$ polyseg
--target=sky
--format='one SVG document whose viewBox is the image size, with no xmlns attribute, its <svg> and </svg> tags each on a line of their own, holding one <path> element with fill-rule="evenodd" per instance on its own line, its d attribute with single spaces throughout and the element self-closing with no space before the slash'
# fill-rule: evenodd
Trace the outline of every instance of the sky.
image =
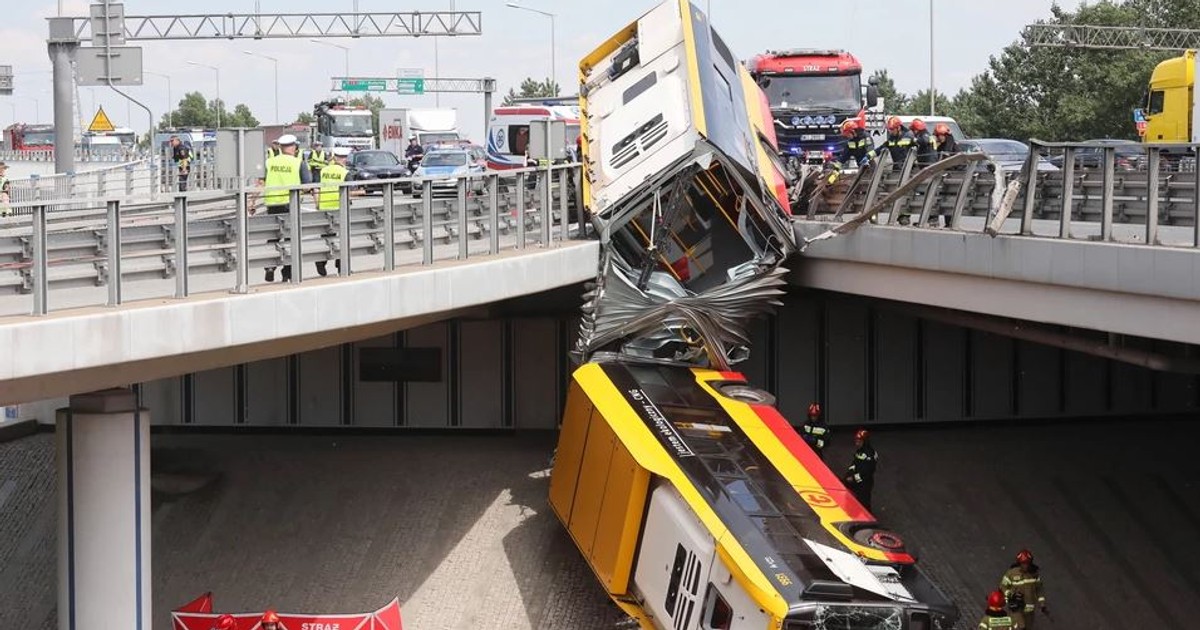
<svg viewBox="0 0 1200 630">
<path fill-rule="evenodd" d="M 928 87 L 930 75 L 930 7 L 934 15 L 934 61 L 936 89 L 953 94 L 986 68 L 988 58 L 1016 39 L 1023 25 L 1049 16 L 1051 0 L 839 0 L 819 3 L 812 0 L 693 0 L 701 8 L 709 7 L 712 22 L 740 59 L 771 48 L 846 48 L 861 59 L 866 73 L 886 67 L 900 90 L 911 93 Z M 253 13 L 256 3 L 263 13 L 358 11 L 466 10 L 482 12 L 483 36 L 438 39 L 435 65 L 435 38 L 327 39 L 349 48 L 350 75 L 367 77 L 394 76 L 399 68 L 423 68 L 426 77 L 496 77 L 501 95 L 527 76 L 545 77 L 551 73 L 551 19 L 505 6 L 505 0 L 213 0 L 201 3 L 172 0 L 126 0 L 126 15 Z M 245 102 L 262 123 L 276 122 L 272 62 L 245 54 L 246 50 L 279 58 L 278 97 L 279 122 L 289 122 L 329 93 L 329 77 L 342 75 L 346 57 L 339 48 L 301 40 L 172 41 L 130 43 L 143 47 L 144 70 L 170 76 L 170 102 L 165 78 L 146 74 L 144 86 L 129 88 L 130 94 L 150 107 L 156 120 L 188 90 L 215 97 L 215 72 L 187 64 L 189 60 L 220 67 L 220 96 L 230 107 Z M 0 63 L 14 66 L 15 95 L 0 98 L 0 128 L 14 122 L 52 122 L 50 62 L 46 53 L 46 18 L 57 14 L 55 0 L 11 1 L 0 27 Z M 577 62 L 585 53 L 656 4 L 658 0 L 521 0 L 522 5 L 554 13 L 554 68 L 564 92 L 574 93 Z M 85 126 L 101 105 L 115 124 L 145 131 L 149 121 L 145 112 L 105 87 L 79 87 L 79 117 Z M 459 110 L 460 129 L 478 141 L 485 122 L 481 95 L 408 96 L 384 95 L 385 102 L 392 107 L 453 107 Z M 64 15 L 87 15 L 89 3 L 78 0 L 62 0 Z M 1076 8 L 1081 0 L 1057 0 L 1064 8 Z"/>
</svg>

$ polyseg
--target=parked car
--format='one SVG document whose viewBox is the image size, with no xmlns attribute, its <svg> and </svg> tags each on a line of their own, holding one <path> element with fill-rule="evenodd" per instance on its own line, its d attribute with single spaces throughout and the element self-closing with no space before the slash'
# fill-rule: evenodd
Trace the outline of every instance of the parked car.
<svg viewBox="0 0 1200 630">
<path fill-rule="evenodd" d="M 978 168 L 994 170 L 992 162 L 998 164 L 1004 173 L 1014 173 L 1020 171 L 1028 158 L 1030 150 L 1027 144 L 1015 140 L 995 138 L 975 139 L 962 140 L 958 142 L 958 147 L 961 152 L 968 153 L 984 153 L 991 161 L 982 163 Z M 1039 157 L 1037 171 L 1056 171 L 1061 170 L 1044 157 Z"/>
<path fill-rule="evenodd" d="M 461 148 L 442 148 L 426 153 L 413 176 L 420 178 L 428 178 L 432 180 L 431 185 L 433 192 L 455 192 L 458 178 L 475 173 L 482 173 L 486 171 L 486 159 L 480 154 L 473 153 L 470 147 Z M 483 179 L 478 179 L 470 184 L 470 189 L 477 190 L 483 186 Z M 418 194 L 418 190 L 413 190 L 414 194 Z"/>
<path fill-rule="evenodd" d="M 1086 141 L 1087 147 L 1076 148 L 1074 161 L 1076 169 L 1100 169 L 1103 165 L 1103 151 L 1106 146 L 1115 146 L 1115 171 L 1132 171 L 1142 169 L 1146 159 L 1145 149 L 1138 142 L 1120 139 L 1095 139 Z M 1060 153 L 1047 159 L 1056 166 L 1061 168 L 1064 162 L 1064 154 Z"/>
<path fill-rule="evenodd" d="M 380 179 L 391 179 L 409 176 L 407 166 L 399 160 L 395 154 L 386 150 L 360 150 L 351 154 L 348 161 L 348 180 L 357 181 Z M 382 190 L 382 185 L 372 186 L 368 184 L 365 188 L 369 192 Z"/>
</svg>

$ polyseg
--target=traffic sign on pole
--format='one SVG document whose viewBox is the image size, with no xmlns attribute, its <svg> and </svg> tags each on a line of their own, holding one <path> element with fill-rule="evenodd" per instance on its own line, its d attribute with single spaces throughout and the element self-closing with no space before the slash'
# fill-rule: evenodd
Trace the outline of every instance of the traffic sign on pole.
<svg viewBox="0 0 1200 630">
<path fill-rule="evenodd" d="M 113 132 L 115 129 L 111 121 L 101 107 L 97 112 L 88 127 L 87 131 L 95 133 Z"/>
</svg>

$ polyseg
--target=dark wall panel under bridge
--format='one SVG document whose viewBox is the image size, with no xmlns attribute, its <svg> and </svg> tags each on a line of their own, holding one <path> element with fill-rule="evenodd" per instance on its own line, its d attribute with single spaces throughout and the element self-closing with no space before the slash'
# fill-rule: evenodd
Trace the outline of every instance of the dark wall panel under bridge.
<svg viewBox="0 0 1200 630">
<path fill-rule="evenodd" d="M 810 401 L 820 401 L 833 425 L 1188 413 L 1199 407 L 1196 376 L 1162 372 L 918 317 L 886 303 L 826 292 L 798 291 L 788 296 L 776 315 L 753 324 L 751 359 L 738 366 L 753 382 L 775 393 L 782 413 L 799 424 Z M 557 424 L 570 367 L 566 352 L 572 347 L 578 320 L 570 308 L 561 307 L 531 316 L 455 320 L 298 355 L 147 383 L 142 391 L 157 423 L 184 426 L 414 429 L 553 429 Z M 381 379 L 377 362 L 381 356 L 394 362 Z M 1122 340 L 1153 352 L 1154 341 Z"/>
</svg>

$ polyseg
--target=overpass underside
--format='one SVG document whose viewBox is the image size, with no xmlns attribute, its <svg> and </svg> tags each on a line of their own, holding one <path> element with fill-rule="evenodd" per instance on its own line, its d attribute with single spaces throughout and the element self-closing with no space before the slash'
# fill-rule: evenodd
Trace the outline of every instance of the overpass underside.
<svg viewBox="0 0 1200 630">
<path fill-rule="evenodd" d="M 1145 365 L 1189 367 L 1189 362 L 1147 364 L 1145 357 L 1185 358 L 1195 349 L 1181 344 L 1105 335 L 1062 327 L 1043 327 L 1037 340 L 1009 336 L 997 320 L 972 318 L 970 314 L 942 309 L 917 309 L 907 304 L 795 287 L 775 315 L 754 324 L 751 359 L 736 366 L 778 397 L 780 410 L 794 422 L 800 422 L 810 401 L 821 401 L 833 424 L 943 422 L 1191 413 L 1200 405 L 1200 380 L 1192 373 L 1149 368 Z M 498 306 L 489 317 L 458 318 L 358 342 L 144 383 L 144 398 L 156 423 L 183 427 L 313 429 L 366 428 L 377 430 L 440 429 L 555 429 L 572 367 L 566 357 L 578 331 L 574 310 L 581 287 L 573 287 Z M 1114 350 L 1109 358 L 1095 355 L 1097 346 Z M 1082 347 L 1060 343 L 1062 339 L 1087 341 Z"/>
</svg>

